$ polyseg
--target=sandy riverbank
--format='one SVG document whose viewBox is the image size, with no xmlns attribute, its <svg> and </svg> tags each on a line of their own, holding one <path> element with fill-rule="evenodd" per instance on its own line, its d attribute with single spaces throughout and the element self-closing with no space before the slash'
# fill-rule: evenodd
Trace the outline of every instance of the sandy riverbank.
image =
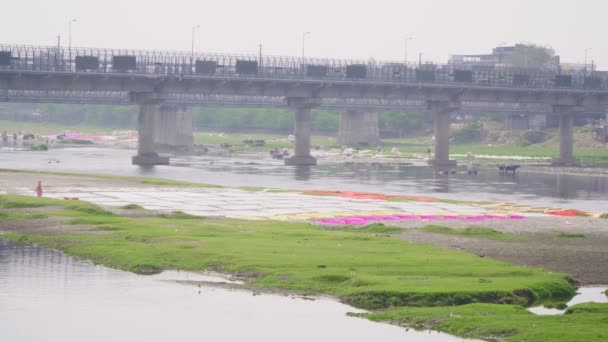
<svg viewBox="0 0 608 342">
<path fill-rule="evenodd" d="M 521 220 L 488 220 L 475 224 L 503 232 L 521 236 L 523 240 L 509 241 L 493 240 L 429 233 L 414 229 L 429 224 L 435 224 L 453 228 L 463 228 L 472 224 L 464 221 L 443 220 L 430 222 L 426 221 L 395 221 L 386 224 L 408 228 L 398 236 L 406 240 L 419 243 L 428 243 L 449 248 L 468 251 L 481 256 L 493 258 L 524 266 L 535 266 L 570 274 L 583 285 L 598 284 L 608 284 L 608 220 L 596 218 L 546 216 L 548 217 L 531 217 Z M 159 188 L 158 184 L 144 184 L 138 179 L 97 178 L 85 176 L 68 176 L 28 173 L 0 172 L 0 191 L 7 193 L 23 192 L 24 189 L 33 188 L 37 181 L 43 178 L 46 191 L 65 188 L 106 188 L 110 189 L 123 188 Z M 69 225 L 58 218 L 38 220 L 5 222 L 1 230 L 5 232 L 21 230 L 47 234 L 74 232 L 86 232 L 89 228 L 79 225 Z M 582 238 L 560 238 L 556 236 L 561 233 L 566 234 L 581 234 Z M 118 211 L 117 207 L 109 206 L 109 210 Z M 143 215 L 136 212 L 129 212 L 129 215 Z M 124 215 L 126 211 L 119 211 Z"/>
</svg>

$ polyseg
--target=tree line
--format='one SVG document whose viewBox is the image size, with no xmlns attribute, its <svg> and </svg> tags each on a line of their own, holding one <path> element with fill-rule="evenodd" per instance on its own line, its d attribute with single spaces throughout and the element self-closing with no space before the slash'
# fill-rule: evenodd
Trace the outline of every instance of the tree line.
<svg viewBox="0 0 608 342">
<path fill-rule="evenodd" d="M 193 125 L 196 130 L 209 131 L 246 131 L 250 130 L 287 133 L 293 131 L 294 121 L 293 111 L 289 109 L 265 108 L 193 107 L 192 111 Z M 85 105 L 48 104 L 39 106 L 40 112 L 48 122 L 69 125 L 82 125 L 121 129 L 135 129 L 137 125 L 138 108 L 134 106 L 110 105 Z M 429 123 L 431 119 L 421 112 L 386 111 L 379 113 L 379 126 L 381 130 L 417 130 Z M 340 123 L 340 111 L 317 109 L 312 111 L 312 122 L 313 130 L 320 132 L 334 132 L 338 130 Z"/>
</svg>

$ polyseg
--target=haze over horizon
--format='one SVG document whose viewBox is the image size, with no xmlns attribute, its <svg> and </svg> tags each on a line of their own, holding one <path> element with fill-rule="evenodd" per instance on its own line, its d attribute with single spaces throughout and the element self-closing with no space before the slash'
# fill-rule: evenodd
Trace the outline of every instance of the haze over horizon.
<svg viewBox="0 0 608 342">
<path fill-rule="evenodd" d="M 600 44 L 601 34 L 608 31 L 608 26 L 602 15 L 608 11 L 608 3 L 597 0 L 559 1 L 544 0 L 528 1 L 469 0 L 453 1 L 443 0 L 409 1 L 379 0 L 371 2 L 325 1 L 289 2 L 276 0 L 207 2 L 188 0 L 176 0 L 161 4 L 139 1 L 127 1 L 108 0 L 103 2 L 63 0 L 48 1 L 26 0 L 6 5 L 0 23 L 1 44 L 57 45 L 57 36 L 61 35 L 62 45 L 68 45 L 68 21 L 76 19 L 72 26 L 72 46 L 191 51 L 192 27 L 200 25 L 196 32 L 195 47 L 196 51 L 257 54 L 259 44 L 263 45 L 263 54 L 300 56 L 302 52 L 302 32 L 312 32 L 306 38 L 306 56 L 387 60 L 404 60 L 405 37 L 413 37 L 408 44 L 408 61 L 417 61 L 420 52 L 424 61 L 446 62 L 450 54 L 477 54 L 490 53 L 493 47 L 524 42 L 553 47 L 564 63 L 584 63 L 585 50 L 591 48 L 588 52 L 588 63 L 595 61 L 599 69 L 608 69 L 608 47 Z"/>
</svg>

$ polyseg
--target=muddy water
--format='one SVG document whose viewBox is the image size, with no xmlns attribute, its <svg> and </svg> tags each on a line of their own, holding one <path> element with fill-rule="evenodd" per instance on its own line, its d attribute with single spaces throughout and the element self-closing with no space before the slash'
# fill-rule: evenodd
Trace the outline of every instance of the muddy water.
<svg viewBox="0 0 608 342">
<path fill-rule="evenodd" d="M 577 295 L 570 300 L 567 304 L 568 307 L 579 304 L 584 303 L 608 303 L 608 297 L 605 292 L 608 290 L 608 286 L 595 286 L 591 287 L 578 288 Z M 566 310 L 553 309 L 547 308 L 541 306 L 539 307 L 532 307 L 527 310 L 538 315 L 555 315 L 564 314 Z"/>
<path fill-rule="evenodd" d="M 352 342 L 384 341 L 456 342 L 464 340 L 436 332 L 419 332 L 385 324 L 380 324 L 345 315 L 357 310 L 334 301 L 323 299 L 307 300 L 275 295 L 254 295 L 244 291 L 234 291 L 177 284 L 171 280 L 195 280 L 214 281 L 218 278 L 182 272 L 170 272 L 155 276 L 140 276 L 99 266 L 47 249 L 20 245 L 0 238 L 0 336 L 2 341 L 20 342 L 25 341 L 148 341 L 298 341 L 347 341 Z"/>
<path fill-rule="evenodd" d="M 553 206 L 595 211 L 605 211 L 605 204 L 608 199 L 608 177 L 592 176 L 552 175 L 525 172 L 525 167 L 516 175 L 500 175 L 495 168 L 484 168 L 479 175 L 467 175 L 462 167 L 459 173 L 452 175 L 437 174 L 429 167 L 420 165 L 415 166 L 347 165 L 321 161 L 319 166 L 311 168 L 286 167 L 279 161 L 259 159 L 206 157 L 172 157 L 171 166 L 161 166 L 150 168 L 142 168 L 129 164 L 134 151 L 105 148 L 88 148 L 57 149 L 45 152 L 14 151 L 0 150 L 0 168 L 25 169 L 146 176 L 233 186 L 255 186 L 294 189 L 328 189 L 436 196 L 445 198 L 512 202 L 542 206 Z"/>
</svg>

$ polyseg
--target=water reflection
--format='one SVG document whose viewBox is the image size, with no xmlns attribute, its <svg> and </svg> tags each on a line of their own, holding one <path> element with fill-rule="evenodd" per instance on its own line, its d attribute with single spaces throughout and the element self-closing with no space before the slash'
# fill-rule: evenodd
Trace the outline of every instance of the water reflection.
<svg viewBox="0 0 608 342">
<path fill-rule="evenodd" d="M 150 176 L 231 186 L 255 186 L 294 189 L 327 189 L 419 195 L 431 195 L 438 192 L 444 198 L 513 202 L 544 206 L 565 206 L 583 210 L 602 211 L 608 198 L 608 177 L 539 174 L 526 172 L 526 168 L 519 169 L 516 175 L 500 174 L 495 167 L 479 168 L 479 174 L 467 174 L 465 166 L 456 167 L 457 174 L 437 175 L 430 167 L 423 165 L 396 165 L 332 163 L 320 160 L 318 167 L 298 168 L 284 166 L 282 161 L 248 158 L 238 158 L 198 156 L 173 156 L 171 166 L 159 166 L 144 170 L 129 163 L 134 151 L 96 148 L 69 148 L 43 152 L 21 151 L 0 151 L 0 168 L 28 169 L 71 172 Z"/>
<path fill-rule="evenodd" d="M 465 341 L 444 334 L 415 331 L 347 316 L 347 312 L 356 310 L 336 302 L 322 299 L 312 301 L 275 295 L 254 296 L 248 292 L 177 284 L 168 280 L 209 280 L 203 276 L 181 272 L 171 272 L 152 277 L 140 276 L 99 266 L 46 249 L 20 245 L 0 238 L 0 330 L 3 341 L 19 342 L 26 341 L 149 341 L 287 341 L 388 341 L 454 342 Z"/>
<path fill-rule="evenodd" d="M 569 307 L 579 304 L 586 303 L 608 303 L 608 298 L 606 294 L 608 287 L 604 286 L 595 286 L 593 287 L 589 287 L 579 288 L 577 291 L 577 295 L 570 300 L 566 305 Z M 538 315 L 555 315 L 564 314 L 567 310 L 563 310 L 547 308 L 541 306 L 528 308 L 528 311 Z"/>
<path fill-rule="evenodd" d="M 295 166 L 294 169 L 294 179 L 297 180 L 302 181 L 306 181 L 310 180 L 312 173 L 312 167 L 310 166 Z"/>
</svg>

